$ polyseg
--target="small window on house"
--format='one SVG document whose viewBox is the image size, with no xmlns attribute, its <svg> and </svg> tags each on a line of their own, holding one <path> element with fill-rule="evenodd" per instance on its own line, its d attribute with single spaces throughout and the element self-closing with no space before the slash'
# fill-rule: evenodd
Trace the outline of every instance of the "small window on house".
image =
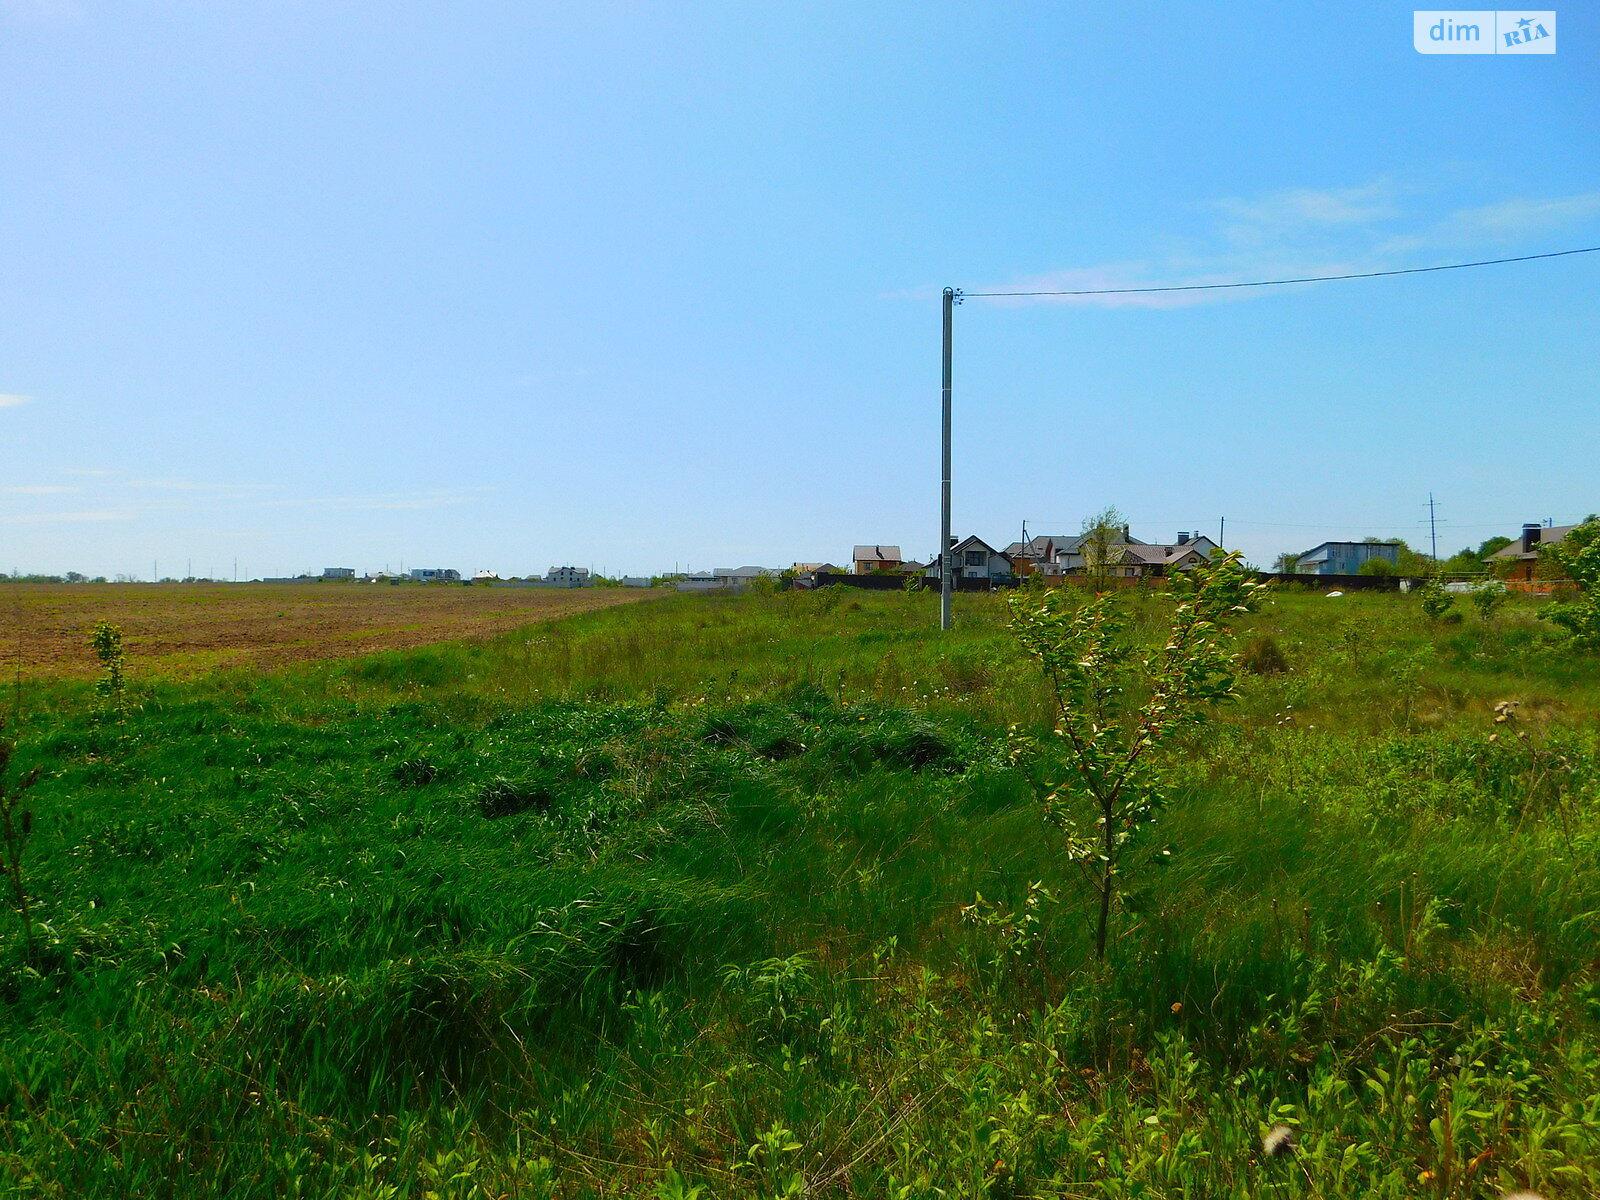
<svg viewBox="0 0 1600 1200">
<path fill-rule="evenodd" d="M 968 566 L 982 566 L 984 562 L 985 556 L 983 551 L 971 550 L 965 552 L 965 561 Z"/>
<path fill-rule="evenodd" d="M 1131 567 L 1125 569 L 1125 575 L 1128 577 L 1132 577 L 1136 575 L 1136 569 Z"/>
</svg>

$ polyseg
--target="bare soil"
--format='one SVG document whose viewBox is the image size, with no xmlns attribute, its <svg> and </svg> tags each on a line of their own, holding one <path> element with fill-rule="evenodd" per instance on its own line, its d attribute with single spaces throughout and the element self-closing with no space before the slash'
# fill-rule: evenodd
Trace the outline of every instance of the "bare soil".
<svg viewBox="0 0 1600 1200">
<path fill-rule="evenodd" d="M 637 589 L 562 589 L 340 584 L 120 584 L 86 585 L 0 584 L 0 673 L 31 678 L 92 676 L 98 668 L 88 645 L 89 628 L 102 617 L 123 628 L 126 657 L 146 676 L 190 676 L 221 668 L 271 668 L 306 660 L 350 656 L 486 635 L 575 614 L 640 601 L 662 593 Z"/>
</svg>

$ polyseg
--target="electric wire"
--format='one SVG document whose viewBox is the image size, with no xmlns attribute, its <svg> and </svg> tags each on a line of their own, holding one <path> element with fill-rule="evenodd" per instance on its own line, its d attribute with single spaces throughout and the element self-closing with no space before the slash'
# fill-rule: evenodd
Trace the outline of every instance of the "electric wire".
<svg viewBox="0 0 1600 1200">
<path fill-rule="evenodd" d="M 1435 272 L 1507 264 L 1598 252 L 1599 246 L 1530 255 L 1393 270 L 1222 283 L 1050 291 L 956 292 L 958 298 L 1008 298 L 1139 294 L 1247 288 L 1383 277 Z"/>
</svg>

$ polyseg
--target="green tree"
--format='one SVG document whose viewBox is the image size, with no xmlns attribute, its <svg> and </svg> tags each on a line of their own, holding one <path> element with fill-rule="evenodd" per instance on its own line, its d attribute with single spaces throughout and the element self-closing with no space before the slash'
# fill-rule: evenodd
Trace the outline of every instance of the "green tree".
<svg viewBox="0 0 1600 1200">
<path fill-rule="evenodd" d="M 1571 599 L 1556 603 L 1539 613 L 1540 617 L 1562 627 L 1573 645 L 1588 650 L 1600 649 L 1600 515 L 1590 514 L 1583 522 L 1571 530 L 1562 541 L 1541 546 L 1540 562 L 1569 581 L 1576 593 Z"/>
<path fill-rule="evenodd" d="M 1279 554 L 1273 562 L 1272 572 L 1283 574 L 1293 574 L 1297 572 L 1298 561 L 1301 555 L 1297 552 L 1286 551 Z"/>
<path fill-rule="evenodd" d="M 1386 559 L 1374 557 L 1367 560 L 1358 567 L 1357 574 L 1363 576 L 1393 577 L 1399 574 L 1398 566 Z"/>
<path fill-rule="evenodd" d="M 1114 505 L 1085 519 L 1081 528 L 1082 539 L 1079 546 L 1079 553 L 1083 560 L 1083 577 L 1088 586 L 1097 592 L 1107 591 L 1115 569 L 1123 560 L 1128 524 L 1122 513 Z"/>
<path fill-rule="evenodd" d="M 1441 568 L 1447 574 L 1455 576 L 1469 576 L 1482 575 L 1485 570 L 1484 562 L 1472 547 L 1464 547 L 1442 563 Z"/>
<path fill-rule="evenodd" d="M 1455 606 L 1456 596 L 1446 591 L 1439 577 L 1435 574 L 1429 576 L 1420 589 L 1422 609 L 1431 620 L 1443 621 Z"/>
<path fill-rule="evenodd" d="M 1257 582 L 1234 552 L 1172 578 L 1173 605 L 1167 635 L 1156 649 L 1141 656 L 1132 640 L 1120 598 L 1109 594 L 1087 599 L 1064 590 L 1014 593 L 1010 600 L 1012 629 L 1024 652 L 1038 663 L 1049 685 L 1055 709 L 1054 731 L 1068 759 L 1067 779 L 1044 797 L 1045 816 L 1065 831 L 1067 856 L 1089 875 L 1097 899 L 1096 953 L 1104 958 L 1111 909 L 1124 856 L 1164 803 L 1162 757 L 1180 733 L 1202 719 L 1207 705 L 1234 698 L 1236 657 L 1232 650 L 1231 621 L 1256 608 L 1267 585 Z"/>
<path fill-rule="evenodd" d="M 1478 548 L 1474 555 L 1481 561 L 1485 560 L 1502 549 L 1512 544 L 1513 538 L 1498 535 L 1485 540 Z"/>
<path fill-rule="evenodd" d="M 1505 584 L 1497 580 L 1488 580 L 1477 585 L 1471 595 L 1471 601 L 1481 620 L 1489 621 L 1509 597 L 1510 593 Z"/>
<path fill-rule="evenodd" d="M 101 676 L 94 684 L 94 691 L 103 701 L 105 713 L 119 723 L 123 721 L 125 692 L 123 632 L 119 626 L 102 618 L 91 628 L 90 645 L 102 670 Z"/>
<path fill-rule="evenodd" d="M 1435 564 L 1433 559 L 1410 547 L 1406 541 L 1399 539 L 1397 558 L 1395 565 L 1399 574 L 1405 576 L 1427 576 L 1434 572 Z"/>
</svg>

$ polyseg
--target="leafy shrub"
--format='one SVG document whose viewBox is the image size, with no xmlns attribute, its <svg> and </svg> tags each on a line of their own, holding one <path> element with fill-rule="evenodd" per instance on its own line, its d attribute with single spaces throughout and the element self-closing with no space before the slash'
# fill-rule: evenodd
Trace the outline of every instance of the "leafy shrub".
<svg viewBox="0 0 1600 1200">
<path fill-rule="evenodd" d="M 1542 548 L 1542 558 L 1565 573 L 1576 593 L 1572 598 L 1559 601 L 1540 613 L 1540 617 L 1560 626 L 1575 647 L 1590 650 L 1600 650 L 1600 517 L 1592 515 L 1569 532 L 1564 540 Z"/>
<path fill-rule="evenodd" d="M 1487 620 L 1491 619 L 1509 598 L 1510 592 L 1504 583 L 1497 580 L 1490 580 L 1479 585 L 1471 594 L 1471 602 L 1480 619 Z"/>
<path fill-rule="evenodd" d="M 1456 597 L 1445 590 L 1439 579 L 1430 577 L 1421 588 L 1421 605 L 1425 614 L 1434 621 L 1443 621 L 1455 606 Z"/>
<path fill-rule="evenodd" d="M 102 618 L 96 622 L 91 631 L 89 643 L 103 672 L 93 688 L 103 702 L 105 714 L 120 723 L 124 716 L 125 679 L 124 668 L 123 631 L 119 626 Z"/>
<path fill-rule="evenodd" d="M 1266 587 L 1230 552 L 1171 581 L 1174 599 L 1161 649 L 1142 657 L 1129 635 L 1127 617 L 1112 595 L 1085 601 L 1053 590 L 1041 599 L 1020 594 L 1011 600 L 1012 627 L 1023 653 L 1037 662 L 1052 693 L 1055 729 L 1073 768 L 1044 799 L 1046 817 L 1065 830 L 1067 857 L 1082 869 L 1097 895 L 1096 957 L 1105 958 L 1111 909 L 1122 859 L 1141 831 L 1153 822 L 1167 796 L 1160 755 L 1181 731 L 1202 721 L 1208 705 L 1236 698 L 1231 626 L 1237 617 L 1256 608 Z"/>
</svg>

